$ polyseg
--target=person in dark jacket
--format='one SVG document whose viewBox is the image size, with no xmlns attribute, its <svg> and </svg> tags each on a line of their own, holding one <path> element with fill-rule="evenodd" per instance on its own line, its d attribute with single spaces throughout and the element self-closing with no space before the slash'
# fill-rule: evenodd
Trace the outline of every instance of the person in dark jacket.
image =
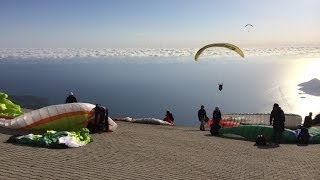
<svg viewBox="0 0 320 180">
<path fill-rule="evenodd" d="M 212 135 L 218 135 L 219 133 L 218 134 L 220 127 L 221 129 L 220 122 L 221 118 L 222 118 L 220 109 L 218 108 L 220 107 L 215 107 L 214 111 L 213 112 L 213 118 L 212 116 L 213 123 L 212 123 L 210 131 Z"/>
<path fill-rule="evenodd" d="M 74 97 L 73 92 L 70 92 L 69 96 L 66 98 L 65 103 L 73 103 L 77 102 L 77 100 L 75 96 Z"/>
<path fill-rule="evenodd" d="M 108 114 L 108 109 L 104 106 L 99 105 L 101 104 L 96 104 L 95 108 L 94 109 L 95 113 L 95 117 L 94 120 L 90 121 L 88 124 L 87 128 L 89 129 L 90 133 L 99 133 L 104 131 L 107 132 L 109 131 Z"/>
<path fill-rule="evenodd" d="M 173 124 L 174 120 L 174 118 L 172 114 L 168 109 L 166 112 L 166 114 L 164 120 L 165 121 L 170 123 Z"/>
<path fill-rule="evenodd" d="M 222 91 L 223 87 L 223 82 L 222 84 L 218 84 L 219 90 L 220 91 Z"/>
<path fill-rule="evenodd" d="M 282 132 L 284 131 L 285 117 L 284 113 L 280 106 L 276 103 L 275 103 L 273 107 L 273 109 L 270 116 L 270 125 L 273 125 L 273 134 L 274 142 L 278 144 L 280 143 L 281 135 L 282 137 Z"/>
<path fill-rule="evenodd" d="M 198 118 L 200 122 L 200 129 L 201 131 L 205 131 L 205 124 L 208 119 L 206 112 L 203 105 L 201 105 L 201 109 L 199 110 L 198 111 Z"/>
<path fill-rule="evenodd" d="M 305 128 L 310 128 L 312 124 L 312 111 L 311 113 L 310 111 L 309 116 L 305 116 L 304 122 L 303 125 Z"/>
</svg>

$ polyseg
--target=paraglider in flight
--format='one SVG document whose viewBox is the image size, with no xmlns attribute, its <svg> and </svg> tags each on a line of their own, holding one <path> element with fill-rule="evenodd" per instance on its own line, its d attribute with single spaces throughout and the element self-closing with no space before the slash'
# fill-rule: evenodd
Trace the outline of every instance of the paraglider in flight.
<svg viewBox="0 0 320 180">
<path fill-rule="evenodd" d="M 251 24 L 247 24 L 246 23 L 245 28 L 248 32 L 253 28 L 253 25 Z"/>
<path fill-rule="evenodd" d="M 206 49 L 212 47 L 223 47 L 227 48 L 236 52 L 242 57 L 244 58 L 244 54 L 240 48 L 232 44 L 226 43 L 212 43 L 214 44 L 210 44 L 205 46 L 198 50 L 195 56 L 195 61 L 197 61 L 202 52 Z"/>
<path fill-rule="evenodd" d="M 219 88 L 219 91 L 222 91 L 223 87 L 223 82 L 222 84 L 218 84 Z"/>
<path fill-rule="evenodd" d="M 223 47 L 227 48 L 236 52 L 243 58 L 244 58 L 244 54 L 240 48 L 232 44 L 226 43 L 212 43 L 214 44 L 210 44 L 203 47 L 196 52 L 195 57 L 195 61 L 197 61 L 202 52 L 208 48 L 213 47 Z M 219 84 L 218 83 L 219 91 L 222 91 L 223 87 L 223 83 Z"/>
</svg>

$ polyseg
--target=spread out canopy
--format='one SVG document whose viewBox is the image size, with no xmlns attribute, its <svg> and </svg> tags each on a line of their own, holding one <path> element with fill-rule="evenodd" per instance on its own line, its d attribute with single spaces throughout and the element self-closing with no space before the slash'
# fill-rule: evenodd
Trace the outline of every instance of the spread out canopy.
<svg viewBox="0 0 320 180">
<path fill-rule="evenodd" d="M 13 129 L 45 130 L 66 131 L 78 131 L 86 127 L 88 123 L 94 119 L 95 115 L 94 105 L 89 103 L 69 103 L 67 104 L 62 104 L 47 106 L 24 114 L 12 119 L 5 119 L 0 117 L 0 127 L 3 127 Z M 109 129 L 110 131 L 114 131 L 117 127 L 117 125 L 112 119 L 108 117 Z"/>
<path fill-rule="evenodd" d="M 244 54 L 240 48 L 232 44 L 226 43 L 212 43 L 214 44 L 209 44 L 205 46 L 198 50 L 195 56 L 195 61 L 197 61 L 202 52 L 208 48 L 215 47 L 224 47 L 234 51 L 237 52 L 240 56 L 244 58 Z"/>
</svg>

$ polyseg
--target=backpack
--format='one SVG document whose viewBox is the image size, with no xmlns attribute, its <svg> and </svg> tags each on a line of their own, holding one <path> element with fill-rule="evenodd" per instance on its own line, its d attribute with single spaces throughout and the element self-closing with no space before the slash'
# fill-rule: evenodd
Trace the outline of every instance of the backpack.
<svg viewBox="0 0 320 180">
<path fill-rule="evenodd" d="M 266 138 L 262 135 L 258 135 L 256 139 L 256 145 L 261 146 L 265 146 L 266 144 Z"/>
<path fill-rule="evenodd" d="M 307 128 L 303 127 L 301 127 L 301 130 L 297 138 L 298 142 L 298 143 L 303 144 L 308 144 L 310 136 L 310 135 Z"/>
<path fill-rule="evenodd" d="M 105 107 L 98 104 L 97 104 L 95 108 L 94 107 L 95 113 L 95 119 L 91 122 L 89 122 L 87 127 L 91 133 L 95 133 L 100 132 L 107 131 L 109 127 L 108 126 L 108 109 Z"/>
</svg>

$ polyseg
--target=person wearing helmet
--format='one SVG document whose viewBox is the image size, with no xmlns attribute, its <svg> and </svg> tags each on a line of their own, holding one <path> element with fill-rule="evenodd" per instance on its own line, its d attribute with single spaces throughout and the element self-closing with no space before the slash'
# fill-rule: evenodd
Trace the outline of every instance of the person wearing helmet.
<svg viewBox="0 0 320 180">
<path fill-rule="evenodd" d="M 65 103 L 73 103 L 77 102 L 77 100 L 73 93 L 74 92 L 70 92 L 69 96 L 66 98 Z"/>
</svg>

